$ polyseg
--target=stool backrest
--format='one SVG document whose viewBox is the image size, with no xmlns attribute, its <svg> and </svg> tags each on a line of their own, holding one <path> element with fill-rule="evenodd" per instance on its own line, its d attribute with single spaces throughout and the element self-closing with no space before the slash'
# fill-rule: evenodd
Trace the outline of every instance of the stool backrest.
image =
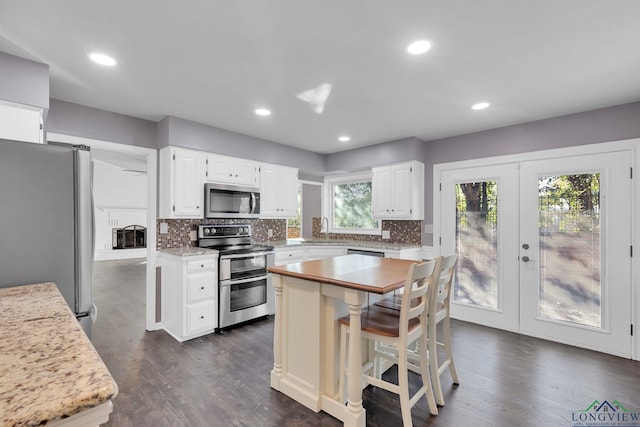
<svg viewBox="0 0 640 427">
<path fill-rule="evenodd" d="M 440 269 L 437 282 L 437 286 L 434 287 L 430 296 L 429 297 L 429 305 L 428 309 L 429 313 L 435 313 L 436 318 L 436 322 L 438 322 L 448 315 L 454 274 L 457 258 L 456 254 L 448 256 L 440 257 Z"/>
<path fill-rule="evenodd" d="M 436 287 L 439 274 L 439 268 L 440 258 L 429 261 L 411 264 L 404 286 L 402 297 L 402 302 L 400 312 L 400 327 L 405 329 L 399 333 L 406 332 L 410 326 L 411 320 L 420 317 L 420 322 L 426 322 L 426 314 L 428 307 L 428 302 L 429 292 Z"/>
</svg>

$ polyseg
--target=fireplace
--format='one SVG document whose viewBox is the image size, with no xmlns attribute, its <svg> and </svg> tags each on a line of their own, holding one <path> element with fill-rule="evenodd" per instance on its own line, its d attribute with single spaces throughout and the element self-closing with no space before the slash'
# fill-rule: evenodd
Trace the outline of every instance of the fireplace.
<svg viewBox="0 0 640 427">
<path fill-rule="evenodd" d="M 146 227 L 138 225 L 131 225 L 121 228 L 114 228 L 112 231 L 112 245 L 113 249 L 121 249 L 144 248 L 146 247 Z"/>
</svg>

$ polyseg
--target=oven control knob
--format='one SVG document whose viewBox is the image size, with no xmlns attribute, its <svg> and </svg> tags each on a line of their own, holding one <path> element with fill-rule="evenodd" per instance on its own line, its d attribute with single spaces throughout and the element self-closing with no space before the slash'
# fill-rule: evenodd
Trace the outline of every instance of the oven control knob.
<svg viewBox="0 0 640 427">
<path fill-rule="evenodd" d="M 203 230 L 205 235 L 209 234 L 210 232 L 211 231 L 207 228 L 204 228 Z"/>
</svg>

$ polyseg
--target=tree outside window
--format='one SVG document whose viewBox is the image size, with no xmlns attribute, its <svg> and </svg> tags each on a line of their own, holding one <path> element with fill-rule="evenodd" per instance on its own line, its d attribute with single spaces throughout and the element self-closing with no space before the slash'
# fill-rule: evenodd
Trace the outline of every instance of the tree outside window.
<svg viewBox="0 0 640 427">
<path fill-rule="evenodd" d="M 372 185 L 370 177 L 361 177 L 355 180 L 353 177 L 349 180 L 336 180 L 331 183 L 331 214 L 330 216 L 332 232 L 345 233 L 370 234 L 379 234 L 380 225 L 378 220 L 372 218 Z"/>
</svg>

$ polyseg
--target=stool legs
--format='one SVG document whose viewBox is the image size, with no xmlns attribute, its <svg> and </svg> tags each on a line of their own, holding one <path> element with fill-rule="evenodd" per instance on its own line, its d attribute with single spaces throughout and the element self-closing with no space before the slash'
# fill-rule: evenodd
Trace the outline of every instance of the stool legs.
<svg viewBox="0 0 640 427">
<path fill-rule="evenodd" d="M 459 385 L 459 381 L 453 358 L 451 340 L 451 335 L 450 318 L 447 316 L 443 321 L 443 331 L 446 355 L 449 362 L 449 368 L 454 384 Z"/>
</svg>

